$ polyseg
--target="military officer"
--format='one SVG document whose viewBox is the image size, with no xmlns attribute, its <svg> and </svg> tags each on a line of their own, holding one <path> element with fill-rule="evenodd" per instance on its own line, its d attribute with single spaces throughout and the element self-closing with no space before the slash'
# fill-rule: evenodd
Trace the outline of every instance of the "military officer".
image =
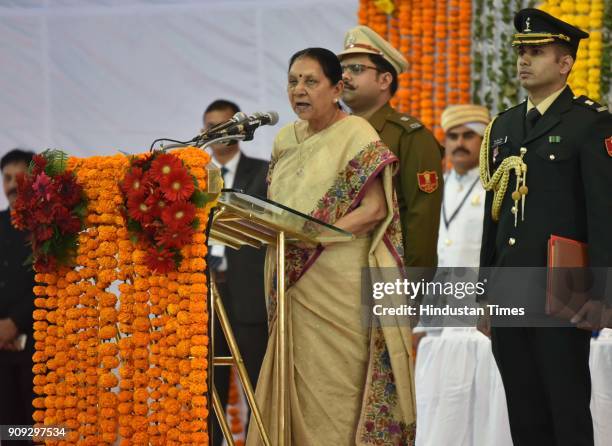
<svg viewBox="0 0 612 446">
<path fill-rule="evenodd" d="M 388 103 L 398 88 L 398 75 L 407 69 L 407 62 L 403 55 L 375 32 L 366 26 L 357 26 L 346 33 L 343 51 L 338 56 L 342 63 L 344 86 L 343 101 L 350 107 L 353 113 L 368 120 L 379 133 L 382 140 L 398 158 L 400 166 L 396 181 L 396 186 L 404 243 L 404 260 L 407 267 L 435 267 L 437 263 L 436 250 L 442 192 L 442 149 L 430 131 L 415 118 L 395 111 Z"/>
<path fill-rule="evenodd" d="M 528 93 L 528 100 L 498 115 L 485 131 L 480 161 L 482 181 L 487 192 L 480 263 L 484 267 L 547 267 L 547 243 L 552 234 L 587 242 L 590 266 L 607 267 L 612 264 L 612 202 L 608 193 L 612 188 L 612 117 L 606 108 L 583 96 L 575 97 L 566 81 L 575 61 L 579 40 L 589 37 L 587 33 L 538 9 L 523 9 L 516 14 L 514 24 L 517 31 L 512 42 L 517 51 L 517 74 L 521 85 Z M 544 328 L 540 327 L 492 327 L 490 331 L 493 351 L 505 388 L 512 436 L 515 445 L 593 446 L 593 426 L 589 407 L 591 391 L 589 367 L 590 332 L 573 327 Z M 577 319 L 589 316 L 597 307 L 596 302 L 589 302 Z M 544 292 L 538 292 L 536 304 L 543 308 L 545 299 Z M 522 294 L 513 287 L 513 298 L 521 300 Z M 535 290 L 538 284 L 529 282 L 527 290 Z M 481 328 L 486 331 L 486 323 L 480 323 Z M 524 286 L 517 280 L 515 287 Z"/>
</svg>

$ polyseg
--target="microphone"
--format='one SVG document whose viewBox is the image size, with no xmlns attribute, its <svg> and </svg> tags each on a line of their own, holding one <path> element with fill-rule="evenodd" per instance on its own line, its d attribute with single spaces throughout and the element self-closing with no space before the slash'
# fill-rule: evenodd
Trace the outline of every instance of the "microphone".
<svg viewBox="0 0 612 446">
<path fill-rule="evenodd" d="M 198 135 L 191 140 L 191 143 L 208 137 L 209 134 L 214 134 L 220 131 L 224 130 L 233 126 L 247 121 L 249 118 L 245 113 L 241 112 L 236 112 L 232 118 L 224 122 L 218 124 L 210 128 L 204 130 Z"/>
<path fill-rule="evenodd" d="M 278 123 L 279 117 L 278 113 L 274 111 L 269 111 L 265 113 L 258 112 L 254 113 L 252 117 L 258 119 L 260 123 L 259 125 L 275 125 Z M 251 117 L 248 118 L 251 120 Z"/>
<path fill-rule="evenodd" d="M 217 131 L 216 129 L 211 129 L 207 132 L 206 137 L 211 138 L 216 138 L 225 136 L 240 135 L 245 135 L 244 141 L 249 141 L 253 139 L 254 131 L 259 127 L 265 125 L 275 125 L 279 119 L 278 113 L 271 111 L 265 113 L 257 112 L 250 116 L 248 116 L 246 120 L 231 124 Z"/>
</svg>

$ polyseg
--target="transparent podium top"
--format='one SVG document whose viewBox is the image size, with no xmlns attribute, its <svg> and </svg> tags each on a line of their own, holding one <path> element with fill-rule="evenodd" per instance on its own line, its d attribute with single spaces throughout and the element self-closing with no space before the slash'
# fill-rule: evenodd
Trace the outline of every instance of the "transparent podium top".
<svg viewBox="0 0 612 446">
<path fill-rule="evenodd" d="M 277 234 L 283 230 L 287 242 L 299 242 L 316 245 L 317 243 L 350 241 L 354 238 L 352 234 L 268 199 L 249 195 L 238 190 L 228 189 L 223 189 L 220 194 L 211 229 L 210 238 L 212 244 L 223 244 L 237 249 L 241 246 L 247 245 L 259 248 L 263 245 L 276 243 Z"/>
</svg>

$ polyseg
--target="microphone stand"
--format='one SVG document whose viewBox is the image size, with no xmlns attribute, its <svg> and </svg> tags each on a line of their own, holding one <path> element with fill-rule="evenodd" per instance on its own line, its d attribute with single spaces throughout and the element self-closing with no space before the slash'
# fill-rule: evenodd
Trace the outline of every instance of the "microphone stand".
<svg viewBox="0 0 612 446">
<path fill-rule="evenodd" d="M 236 134 L 238 135 L 228 135 L 206 140 L 206 138 L 200 139 L 196 142 L 190 143 L 178 143 L 166 145 L 161 146 L 163 150 L 167 150 L 191 146 L 198 147 L 204 150 L 213 144 L 221 143 L 226 142 L 232 140 L 237 140 L 241 141 L 246 139 L 248 135 Z"/>
</svg>

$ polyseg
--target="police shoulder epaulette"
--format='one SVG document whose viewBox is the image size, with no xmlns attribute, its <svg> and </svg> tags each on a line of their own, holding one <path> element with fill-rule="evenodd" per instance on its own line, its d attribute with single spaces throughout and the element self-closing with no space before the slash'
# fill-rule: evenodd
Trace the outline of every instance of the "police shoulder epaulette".
<svg viewBox="0 0 612 446">
<path fill-rule="evenodd" d="M 576 96 L 573 98 L 575 103 L 596 112 L 601 112 L 608 111 L 608 107 L 600 104 L 584 95 Z"/>
<path fill-rule="evenodd" d="M 408 131 L 413 131 L 422 128 L 423 124 L 413 117 L 406 114 L 398 113 L 394 113 L 387 116 L 387 120 L 396 124 L 397 124 L 403 128 Z"/>
</svg>

